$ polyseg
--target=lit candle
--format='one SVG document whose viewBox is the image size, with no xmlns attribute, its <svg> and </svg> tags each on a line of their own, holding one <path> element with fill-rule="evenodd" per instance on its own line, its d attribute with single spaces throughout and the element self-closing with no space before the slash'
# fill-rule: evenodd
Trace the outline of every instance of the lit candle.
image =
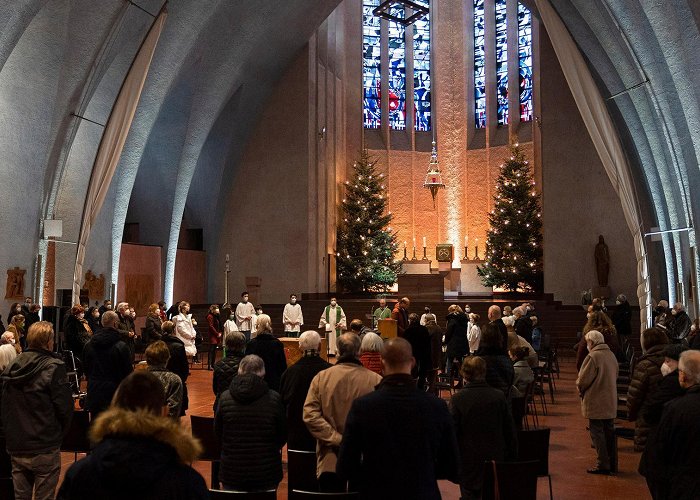
<svg viewBox="0 0 700 500">
<path fill-rule="evenodd" d="M 468 235 L 465 235 L 464 242 L 465 249 L 467 246 L 468 248 Z"/>
<path fill-rule="evenodd" d="M 413 248 L 417 247 L 416 246 L 416 239 L 414 236 L 413 241 Z"/>
<path fill-rule="evenodd" d="M 404 249 L 406 249 L 407 245 L 407 241 L 404 241 Z"/>
<path fill-rule="evenodd" d="M 423 247 L 427 247 L 427 240 L 425 236 L 423 238 Z"/>
</svg>

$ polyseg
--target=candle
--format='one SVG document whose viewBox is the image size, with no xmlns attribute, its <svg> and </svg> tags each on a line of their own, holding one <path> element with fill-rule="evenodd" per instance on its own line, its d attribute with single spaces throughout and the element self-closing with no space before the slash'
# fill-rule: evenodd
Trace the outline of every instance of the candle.
<svg viewBox="0 0 700 500">
<path fill-rule="evenodd" d="M 465 249 L 468 245 L 468 235 L 465 235 L 464 242 Z"/>
<path fill-rule="evenodd" d="M 413 248 L 415 248 L 416 244 L 416 239 L 414 236 L 413 241 Z"/>
<path fill-rule="evenodd" d="M 404 249 L 406 249 L 407 245 L 407 241 L 404 241 Z"/>
<path fill-rule="evenodd" d="M 423 238 L 423 247 L 427 247 L 427 240 L 425 236 Z"/>
<path fill-rule="evenodd" d="M 229 254 L 227 253 L 225 258 L 225 262 L 228 263 L 229 261 Z"/>
</svg>

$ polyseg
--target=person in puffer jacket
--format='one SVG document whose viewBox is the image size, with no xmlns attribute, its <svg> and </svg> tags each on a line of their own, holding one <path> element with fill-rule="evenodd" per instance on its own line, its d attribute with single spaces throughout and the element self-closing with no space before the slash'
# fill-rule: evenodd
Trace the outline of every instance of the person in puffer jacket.
<svg viewBox="0 0 700 500">
<path fill-rule="evenodd" d="M 219 478 L 224 490 L 251 491 L 260 491 L 276 489 L 283 477 L 281 448 L 286 444 L 287 432 L 285 409 L 279 394 L 269 389 L 264 379 L 265 367 L 263 359 L 256 355 L 248 355 L 242 359 L 239 365 L 238 374 L 232 381 L 229 389 L 221 395 L 215 418 L 215 431 L 221 442 L 221 461 Z"/>
<path fill-rule="evenodd" d="M 642 332 L 640 340 L 644 354 L 636 364 L 628 390 L 627 401 L 628 419 L 635 422 L 634 450 L 640 452 L 644 450 L 651 425 L 647 421 L 646 411 L 644 409 L 644 401 L 655 392 L 662 377 L 661 368 L 665 360 L 664 349 L 668 341 L 666 334 L 657 328 L 651 328 Z"/>
</svg>

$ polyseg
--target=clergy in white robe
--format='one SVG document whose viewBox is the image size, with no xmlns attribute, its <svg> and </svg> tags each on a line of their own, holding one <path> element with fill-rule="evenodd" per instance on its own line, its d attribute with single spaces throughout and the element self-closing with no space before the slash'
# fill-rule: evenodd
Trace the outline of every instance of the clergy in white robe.
<svg viewBox="0 0 700 500">
<path fill-rule="evenodd" d="M 335 355 L 337 351 L 336 342 L 337 337 L 347 328 L 346 316 L 341 306 L 337 305 L 337 301 L 335 297 L 332 297 L 329 305 L 325 307 L 319 322 L 319 328 L 325 328 L 328 339 L 328 347 L 330 355 L 336 356 Z"/>
<path fill-rule="evenodd" d="M 196 336 L 196 332 L 191 314 L 189 314 L 190 304 L 186 302 L 181 302 L 179 306 L 179 314 L 173 317 L 173 321 L 175 324 L 175 336 L 183 342 L 186 355 L 191 356 L 196 356 L 197 350 L 195 343 Z"/>
<path fill-rule="evenodd" d="M 303 315 L 301 306 L 297 302 L 297 298 L 295 294 L 291 294 L 289 303 L 286 304 L 283 311 L 283 321 L 285 336 L 294 337 L 298 337 L 303 323 Z"/>
<path fill-rule="evenodd" d="M 253 315 L 255 314 L 255 308 L 248 300 L 248 293 L 246 292 L 241 293 L 242 301 L 238 303 L 235 312 L 235 314 L 238 330 L 244 334 L 247 340 L 250 340 L 251 336 L 252 324 L 251 320 Z"/>
<path fill-rule="evenodd" d="M 229 317 L 224 324 L 223 328 L 224 330 L 224 339 L 229 333 L 233 332 L 237 332 L 239 331 L 235 320 L 235 314 L 232 313 Z"/>
</svg>

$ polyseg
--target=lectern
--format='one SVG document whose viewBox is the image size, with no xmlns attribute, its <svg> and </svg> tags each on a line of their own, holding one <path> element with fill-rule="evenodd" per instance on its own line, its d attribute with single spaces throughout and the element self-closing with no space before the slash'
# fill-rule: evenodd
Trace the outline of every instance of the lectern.
<svg viewBox="0 0 700 500">
<path fill-rule="evenodd" d="M 380 319 L 378 322 L 378 329 L 381 337 L 386 340 L 386 339 L 395 338 L 397 337 L 397 321 L 393 319 L 389 318 L 387 319 Z"/>
</svg>

